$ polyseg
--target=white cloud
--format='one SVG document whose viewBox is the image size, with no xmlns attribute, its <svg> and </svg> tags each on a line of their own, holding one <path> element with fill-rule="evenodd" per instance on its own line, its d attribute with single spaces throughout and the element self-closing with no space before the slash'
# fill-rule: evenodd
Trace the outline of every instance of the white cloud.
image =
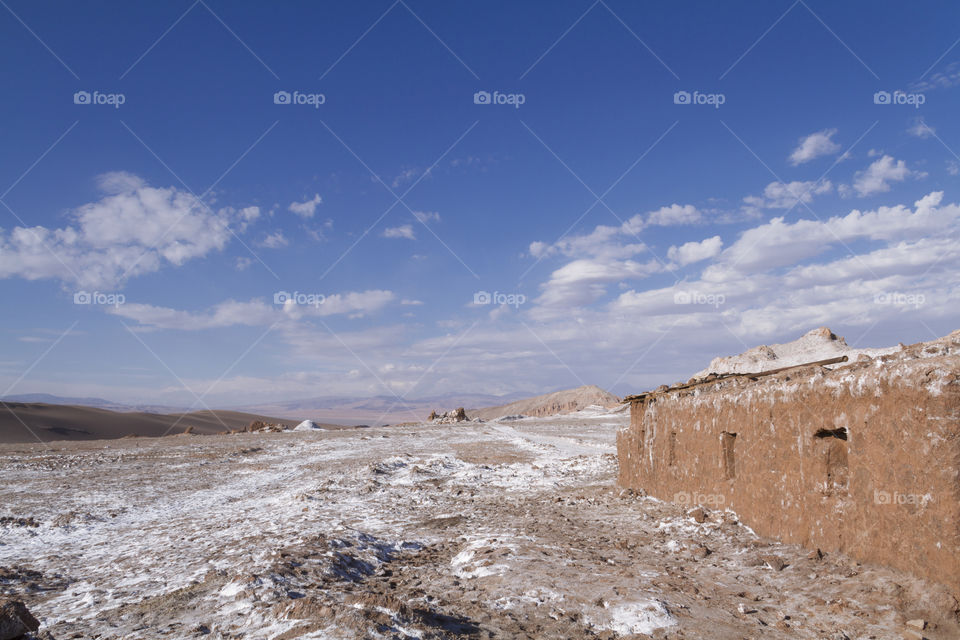
<svg viewBox="0 0 960 640">
<path fill-rule="evenodd" d="M 336 315 L 364 315 L 378 311 L 395 299 L 395 293 L 385 290 L 371 290 L 361 292 L 327 295 L 319 305 L 302 305 L 290 300 L 284 305 L 270 304 L 261 300 L 241 301 L 227 300 L 205 311 L 192 312 L 138 303 L 131 303 L 109 308 L 110 313 L 138 322 L 138 328 L 148 329 L 203 330 L 239 326 L 269 326 L 277 322 L 290 328 L 297 320 Z"/>
<path fill-rule="evenodd" d="M 424 302 L 420 300 L 412 299 L 401 299 L 401 305 L 410 306 L 420 306 L 424 304 Z"/>
<path fill-rule="evenodd" d="M 935 72 L 923 81 L 914 84 L 910 87 L 912 91 L 923 92 L 943 88 L 951 88 L 960 84 L 960 61 L 956 61 L 951 63 L 942 71 Z"/>
<path fill-rule="evenodd" d="M 391 186 L 396 189 L 407 183 L 411 182 L 420 177 L 424 173 L 419 169 L 414 167 L 406 169 L 393 178 L 391 182 Z M 429 172 L 428 170 L 424 177 L 429 177 Z"/>
<path fill-rule="evenodd" d="M 599 225 L 587 234 L 566 236 L 551 245 L 543 242 L 532 242 L 527 249 L 532 257 L 540 259 L 559 254 L 573 260 L 553 271 L 549 280 L 541 285 L 541 294 L 536 300 L 543 307 L 563 308 L 580 307 L 597 301 L 606 294 L 608 286 L 615 283 L 646 278 L 668 268 L 644 242 L 629 242 L 645 228 L 651 226 L 673 226 L 694 224 L 703 220 L 703 213 L 693 205 L 672 204 L 644 214 L 636 214 L 619 226 Z M 716 242 L 712 240 L 698 250 L 689 245 L 676 255 L 693 261 L 695 251 L 708 252 Z M 641 254 L 649 258 L 644 262 L 636 260 Z"/>
<path fill-rule="evenodd" d="M 436 222 L 440 222 L 440 217 L 439 213 L 435 212 L 414 211 L 413 214 L 416 219 L 421 222 L 425 224 L 432 221 Z"/>
<path fill-rule="evenodd" d="M 280 230 L 274 232 L 267 235 L 259 244 L 264 247 L 274 249 L 285 247 L 289 244 L 288 240 Z"/>
<path fill-rule="evenodd" d="M 253 263 L 251 258 L 241 256 L 237 258 L 235 264 L 235 268 L 239 271 L 243 271 L 247 269 Z"/>
<path fill-rule="evenodd" d="M 406 239 L 415 240 L 416 238 L 412 225 L 406 224 L 408 225 L 402 225 L 385 229 L 381 234 L 383 238 L 400 239 Z"/>
<path fill-rule="evenodd" d="M 699 242 L 688 242 L 680 246 L 672 246 L 668 251 L 668 258 L 682 266 L 705 260 L 717 256 L 722 250 L 723 242 L 720 236 L 714 236 Z"/>
<path fill-rule="evenodd" d="M 623 258 L 633 256 L 648 249 L 644 243 L 622 244 L 620 236 L 636 236 L 647 226 L 669 226 L 694 224 L 702 221 L 704 217 L 702 212 L 693 205 L 672 204 L 645 214 L 636 214 L 619 226 L 598 225 L 592 232 L 582 235 L 572 235 L 562 238 L 551 245 L 540 241 L 534 241 L 528 247 L 529 254 L 535 258 L 539 259 L 554 255 L 564 255 L 569 257 L 592 256 L 603 256 L 609 258 Z"/>
<path fill-rule="evenodd" d="M 704 278 L 715 282 L 737 280 L 745 275 L 794 264 L 828 251 L 832 246 L 847 245 L 858 240 L 897 242 L 925 236 L 942 234 L 954 224 L 960 210 L 955 204 L 937 209 L 944 192 L 934 192 L 915 202 L 915 211 L 901 205 L 864 212 L 855 209 L 845 216 L 838 216 L 823 220 L 802 219 L 789 224 L 781 217 L 745 231 L 737 241 L 722 253 L 718 262 L 705 270 Z"/>
<path fill-rule="evenodd" d="M 864 212 L 858 211 L 825 220 L 801 220 L 790 224 L 779 218 L 749 230 L 702 272 L 701 278 L 666 288 L 624 291 L 610 306 L 610 322 L 616 319 L 639 326 L 671 318 L 687 337 L 700 336 L 722 341 L 727 327 L 750 345 L 762 344 L 771 336 L 793 338 L 815 326 L 858 326 L 868 330 L 880 323 L 896 327 L 899 317 L 909 314 L 909 321 L 900 323 L 900 336 L 922 317 L 928 322 L 950 318 L 960 299 L 960 286 L 955 276 L 960 266 L 960 255 L 954 250 L 960 237 L 960 205 L 941 205 L 942 192 L 932 192 L 909 207 L 900 205 Z M 722 305 L 675 304 L 672 297 L 676 290 L 723 297 Z M 905 293 L 924 302 L 919 305 L 878 304 L 874 297 L 892 292 Z M 870 240 L 869 248 L 852 253 L 853 242 Z M 821 254 L 830 255 L 827 259 L 809 262 Z"/>
<path fill-rule="evenodd" d="M 909 170 L 903 160 L 896 160 L 888 155 L 883 155 L 864 170 L 857 172 L 854 177 L 852 188 L 860 197 L 864 197 L 890 191 L 890 183 L 904 181 L 907 177 L 924 178 L 926 173 Z"/>
<path fill-rule="evenodd" d="M 822 156 L 834 154 L 840 151 L 840 145 L 831 139 L 837 133 L 837 129 L 827 129 L 808 135 L 800 140 L 799 144 L 789 156 L 790 163 L 795 166 L 805 163 Z"/>
<path fill-rule="evenodd" d="M 946 169 L 948 174 L 954 176 L 960 175 L 960 161 L 956 160 L 948 160 Z"/>
<path fill-rule="evenodd" d="M 906 131 L 911 135 L 919 138 L 924 139 L 934 136 L 936 132 L 935 128 L 927 125 L 923 117 L 918 117 L 913 122 L 910 128 Z"/>
<path fill-rule="evenodd" d="M 119 288 L 130 278 L 157 271 L 167 265 L 179 266 L 188 261 L 223 249 L 236 229 L 240 231 L 259 216 L 259 208 L 251 207 L 237 211 L 229 206 L 215 211 L 189 193 L 172 187 L 164 188 L 152 187 L 139 177 L 125 172 L 113 172 L 98 177 L 98 185 L 104 196 L 100 199 L 77 208 L 67 213 L 72 223 L 66 227 L 53 229 L 41 226 L 15 227 L 8 233 L 0 231 L 0 279 L 15 276 L 31 280 L 52 278 L 84 288 Z"/>
<path fill-rule="evenodd" d="M 606 286 L 619 281 L 641 279 L 663 270 L 663 266 L 655 258 L 643 263 L 632 260 L 586 259 L 572 261 L 552 272 L 549 280 L 541 286 L 542 293 L 535 302 L 546 307 L 565 308 L 584 306 L 597 301 L 606 294 Z"/>
<path fill-rule="evenodd" d="M 314 197 L 303 202 L 292 202 L 288 207 L 289 211 L 305 219 L 313 217 L 318 206 L 322 203 L 322 198 L 316 193 Z"/>
<path fill-rule="evenodd" d="M 666 226 L 695 224 L 701 221 L 703 217 L 702 213 L 698 209 L 692 205 L 685 205 L 673 204 L 649 213 L 646 220 L 646 224 L 652 226 Z"/>
<path fill-rule="evenodd" d="M 765 187 L 763 196 L 746 196 L 743 200 L 748 210 L 773 209 L 783 209 L 792 208 L 801 203 L 811 203 L 815 196 L 829 193 L 834 187 L 828 179 L 823 181 L 794 181 L 789 183 L 771 182 Z"/>
</svg>

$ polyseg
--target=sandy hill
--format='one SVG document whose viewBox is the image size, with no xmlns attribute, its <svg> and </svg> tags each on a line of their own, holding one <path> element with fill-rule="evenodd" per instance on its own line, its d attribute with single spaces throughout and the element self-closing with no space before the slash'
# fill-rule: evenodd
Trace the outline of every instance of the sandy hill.
<svg viewBox="0 0 960 640">
<path fill-rule="evenodd" d="M 583 409 L 591 405 L 613 408 L 619 405 L 620 399 L 594 385 L 586 385 L 574 389 L 559 391 L 521 400 L 498 406 L 478 409 L 468 410 L 467 415 L 471 418 L 480 418 L 486 420 L 490 420 L 509 415 L 542 416 L 570 413 Z"/>
<path fill-rule="evenodd" d="M 694 374 L 693 379 L 703 378 L 712 373 L 718 374 L 739 373 L 755 373 L 848 355 L 849 363 L 855 362 L 861 355 L 872 357 L 898 352 L 901 347 L 855 349 L 849 346 L 843 338 L 836 335 L 827 327 L 821 327 L 805 334 L 796 340 L 784 344 L 761 345 L 750 349 L 738 355 L 714 358 L 706 369 Z"/>
<path fill-rule="evenodd" d="M 196 434 L 212 434 L 231 429 L 242 429 L 255 420 L 271 423 L 281 423 L 293 428 L 299 421 L 273 418 L 260 415 L 233 411 L 200 411 L 188 413 L 161 414 L 134 412 L 118 412 L 91 407 L 55 404 L 3 402 L 0 406 L 0 442 L 35 442 L 38 438 L 44 441 L 67 440 L 91 440 L 119 438 L 130 435 L 150 437 L 181 433 L 190 426 Z"/>
</svg>

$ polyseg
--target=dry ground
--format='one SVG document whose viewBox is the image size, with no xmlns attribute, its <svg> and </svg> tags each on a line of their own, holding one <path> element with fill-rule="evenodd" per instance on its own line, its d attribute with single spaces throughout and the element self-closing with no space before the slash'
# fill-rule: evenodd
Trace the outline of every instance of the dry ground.
<svg viewBox="0 0 960 640">
<path fill-rule="evenodd" d="M 887 569 L 862 566 L 839 555 L 810 559 L 806 550 L 757 538 L 729 512 L 712 511 L 699 523 L 679 506 L 617 490 L 614 436 L 622 418 L 597 418 L 349 430 L 314 433 L 253 434 L 0 446 L 0 519 L 0 554 L 0 592 L 20 596 L 55 638 L 271 638 L 596 638 L 641 637 L 686 638 L 900 638 L 908 619 L 921 617 L 936 623 L 926 638 L 957 638 L 960 633 L 943 615 L 952 603 L 941 589 Z"/>
</svg>

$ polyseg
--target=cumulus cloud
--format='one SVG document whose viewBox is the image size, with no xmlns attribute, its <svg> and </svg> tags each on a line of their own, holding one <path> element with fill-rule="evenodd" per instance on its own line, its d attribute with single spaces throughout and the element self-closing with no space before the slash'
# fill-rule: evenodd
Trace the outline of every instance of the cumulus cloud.
<svg viewBox="0 0 960 640">
<path fill-rule="evenodd" d="M 289 324 L 305 318 L 339 315 L 364 315 L 378 311 L 395 299 L 395 294 L 387 290 L 370 290 L 361 292 L 351 292 L 316 298 L 317 304 L 300 304 L 294 299 L 289 299 L 283 304 L 269 304 L 261 300 L 242 301 L 226 300 L 205 311 L 194 312 L 138 303 L 130 303 L 110 308 L 109 313 L 138 322 L 139 328 L 149 329 L 200 330 L 223 328 L 233 326 L 268 326 L 276 323 Z"/>
<path fill-rule="evenodd" d="M 669 206 L 665 206 L 655 211 L 650 212 L 646 219 L 646 225 L 651 226 L 664 226 L 685 225 L 694 224 L 700 222 L 703 218 L 702 212 L 692 205 L 680 205 L 675 203 Z"/>
<path fill-rule="evenodd" d="M 566 308 L 590 304 L 604 296 L 609 284 L 645 278 L 671 267 L 658 257 L 646 243 L 636 241 L 638 235 L 644 228 L 689 225 L 701 222 L 705 216 L 696 206 L 675 204 L 645 213 L 636 214 L 618 226 L 598 225 L 590 233 L 567 236 L 551 244 L 538 241 L 530 244 L 528 250 L 530 255 L 538 259 L 554 256 L 565 256 L 573 260 L 553 272 L 549 280 L 541 285 L 542 294 L 536 300 L 545 307 Z M 705 254 L 714 247 L 716 241 L 711 240 L 701 247 L 675 248 L 676 255 L 692 262 L 696 253 Z M 637 260 L 643 254 L 647 260 Z"/>
<path fill-rule="evenodd" d="M 232 235 L 260 216 L 259 208 L 253 207 L 237 210 L 227 207 L 215 211 L 192 195 L 173 187 L 153 187 L 137 176 L 124 172 L 111 172 L 98 177 L 97 184 L 103 195 L 99 200 L 81 206 L 67 213 L 71 223 L 63 228 L 31 227 L 15 227 L 8 232 L 0 230 L 0 278 L 21 277 L 29 280 L 54 279 L 82 287 L 99 288 L 119 288 L 130 278 L 157 271 L 167 265 L 178 266 L 224 248 Z"/>
<path fill-rule="evenodd" d="M 801 203 L 811 203 L 815 196 L 829 193 L 834 187 L 828 179 L 823 181 L 794 181 L 789 183 L 773 182 L 767 185 L 762 196 L 746 196 L 743 200 L 747 210 L 778 209 L 792 208 Z"/>
<path fill-rule="evenodd" d="M 416 238 L 412 225 L 407 224 L 395 227 L 391 227 L 384 230 L 381 235 L 385 238 L 396 239 L 404 239 L 415 240 Z"/>
<path fill-rule="evenodd" d="M 852 188 L 860 198 L 890 191 L 890 183 L 903 181 L 909 177 L 920 178 L 925 177 L 926 173 L 910 170 L 903 160 L 896 160 L 888 155 L 883 155 L 864 170 L 855 173 Z M 845 188 L 840 192 L 844 195 L 850 195 L 850 188 Z"/>
<path fill-rule="evenodd" d="M 707 268 L 703 277 L 716 281 L 740 278 L 744 275 L 783 266 L 795 264 L 828 251 L 832 246 L 848 244 L 860 240 L 893 242 L 943 233 L 956 223 L 960 209 L 955 205 L 938 208 L 944 192 L 934 192 L 915 202 L 914 211 L 902 205 L 894 207 L 881 207 L 873 211 L 862 212 L 856 209 L 844 216 L 837 216 L 824 220 L 803 219 L 790 223 L 779 217 L 744 232 L 737 241 L 723 252 L 718 263 Z"/>
<path fill-rule="evenodd" d="M 322 198 L 316 193 L 314 197 L 303 202 L 292 202 L 288 207 L 289 211 L 305 219 L 313 217 L 318 206 L 322 203 Z"/>
<path fill-rule="evenodd" d="M 722 250 L 723 242 L 720 236 L 714 236 L 699 242 L 694 241 L 685 243 L 679 246 L 672 246 L 668 251 L 668 258 L 673 261 L 682 266 L 702 261 L 717 256 Z"/>
<path fill-rule="evenodd" d="M 289 242 L 282 232 L 283 231 L 278 230 L 265 236 L 263 240 L 261 240 L 259 244 L 264 247 L 274 249 L 281 248 L 287 246 Z"/>
<path fill-rule="evenodd" d="M 703 213 L 693 205 L 672 204 L 644 214 L 636 214 L 619 226 L 599 225 L 589 234 L 567 236 L 551 244 L 540 241 L 533 241 L 528 247 L 529 254 L 535 258 L 539 259 L 554 255 L 563 255 L 572 257 L 584 255 L 614 257 L 627 257 L 635 255 L 647 249 L 643 242 L 624 244 L 620 236 L 636 236 L 645 228 L 651 226 L 675 226 L 696 224 L 704 219 Z"/>
<path fill-rule="evenodd" d="M 825 220 L 801 220 L 788 224 L 781 217 L 748 230 L 695 279 L 674 286 L 625 292 L 609 305 L 612 318 L 635 319 L 639 324 L 665 317 L 685 328 L 700 327 L 706 334 L 720 322 L 724 331 L 748 337 L 747 344 L 758 344 L 769 336 L 793 336 L 819 325 L 873 326 L 879 322 L 895 322 L 897 317 L 908 312 L 912 318 L 945 319 L 960 300 L 960 287 L 953 276 L 960 267 L 960 253 L 954 251 L 960 236 L 960 205 L 942 203 L 942 192 L 932 192 L 909 207 L 900 205 L 863 212 L 857 210 Z M 676 304 L 675 292 L 695 293 L 694 299 L 723 300 L 718 304 Z M 925 301 L 907 306 L 889 303 L 891 292 L 909 293 L 912 299 Z M 855 253 L 851 247 L 858 241 L 869 241 L 868 249 Z"/>
<path fill-rule="evenodd" d="M 822 156 L 834 154 L 840 151 L 840 145 L 831 139 L 837 133 L 837 129 L 825 129 L 800 139 L 798 146 L 795 148 L 788 158 L 790 163 L 795 166 L 808 162 Z"/>
</svg>

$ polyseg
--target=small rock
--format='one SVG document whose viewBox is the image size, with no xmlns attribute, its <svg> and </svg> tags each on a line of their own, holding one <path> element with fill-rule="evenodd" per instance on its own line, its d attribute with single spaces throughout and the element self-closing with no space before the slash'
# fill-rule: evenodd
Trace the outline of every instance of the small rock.
<svg viewBox="0 0 960 640">
<path fill-rule="evenodd" d="M 703 545 L 698 545 L 693 548 L 691 552 L 692 556 L 696 559 L 700 559 L 704 558 L 712 553 L 712 552 L 707 546 Z"/>
<path fill-rule="evenodd" d="M 806 558 L 813 560 L 818 561 L 823 559 L 824 555 L 821 550 L 818 548 L 809 553 Z"/>
<path fill-rule="evenodd" d="M 914 628 L 914 629 L 923 630 L 926 628 L 926 621 L 922 619 L 912 619 L 905 622 L 906 626 Z"/>
<path fill-rule="evenodd" d="M 776 555 L 763 555 L 759 558 L 771 568 L 776 571 L 781 571 L 787 566 L 783 559 Z"/>
<path fill-rule="evenodd" d="M 748 567 L 753 567 L 760 566 L 764 564 L 764 560 L 760 556 L 756 554 L 751 554 L 744 559 L 743 564 Z"/>
<path fill-rule="evenodd" d="M 40 624 L 30 613 L 23 602 L 15 600 L 0 600 L 0 640 L 12 640 L 39 629 Z"/>
<path fill-rule="evenodd" d="M 702 507 L 697 507 L 687 512 L 687 515 L 694 519 L 698 523 L 702 523 L 706 521 L 706 513 Z"/>
<path fill-rule="evenodd" d="M 923 634 L 918 631 L 912 629 L 908 629 L 902 633 L 902 637 L 906 640 L 925 640 Z"/>
<path fill-rule="evenodd" d="M 742 603 L 738 604 L 738 612 L 743 615 L 747 615 L 752 614 L 757 612 L 757 609 L 748 606 Z"/>
</svg>

